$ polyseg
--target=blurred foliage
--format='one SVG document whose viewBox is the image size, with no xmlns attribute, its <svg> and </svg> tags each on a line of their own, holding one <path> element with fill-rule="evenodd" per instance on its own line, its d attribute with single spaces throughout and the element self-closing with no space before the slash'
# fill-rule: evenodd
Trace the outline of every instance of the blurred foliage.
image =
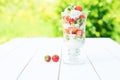
<svg viewBox="0 0 120 80">
<path fill-rule="evenodd" d="M 119 42 L 120 44 L 120 26 L 119 28 L 120 22 L 120 14 L 119 16 L 120 11 L 119 11 L 120 9 L 119 4 L 120 6 L 119 0 L 93 0 L 95 1 L 91 0 L 78 0 L 80 1 L 76 0 L 61 0 L 58 6 L 57 13 L 58 11 L 58 15 L 60 15 L 60 14 L 64 9 L 66 7 L 72 3 L 72 4 L 76 5 L 80 5 L 82 6 L 84 10 L 89 10 L 90 12 L 88 16 L 86 27 L 86 36 L 89 37 L 109 37 Z"/>
<path fill-rule="evenodd" d="M 61 37 L 62 35 L 62 30 L 61 13 L 64 9 L 65 8 L 71 4 L 77 5 L 81 5 L 82 6 L 84 10 L 89 10 L 90 12 L 88 16 L 86 27 L 86 37 L 109 37 L 115 40 L 119 43 L 120 43 L 120 17 L 119 12 L 120 14 L 120 9 L 119 4 L 120 6 L 119 0 L 78 0 L 80 1 L 76 0 L 0 0 L 0 43 L 2 43 L 13 38 L 20 37 L 37 37 L 41 36 L 44 37 Z"/>
</svg>

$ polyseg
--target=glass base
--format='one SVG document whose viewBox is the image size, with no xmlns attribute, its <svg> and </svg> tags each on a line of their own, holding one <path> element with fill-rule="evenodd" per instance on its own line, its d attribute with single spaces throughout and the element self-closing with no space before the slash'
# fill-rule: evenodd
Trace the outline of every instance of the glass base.
<svg viewBox="0 0 120 80">
<path fill-rule="evenodd" d="M 65 64 L 74 65 L 80 65 L 84 64 L 84 61 L 78 60 L 80 61 L 75 61 L 65 60 L 64 62 Z"/>
<path fill-rule="evenodd" d="M 82 58 L 75 56 L 77 57 L 70 57 L 69 55 L 69 57 L 63 60 L 63 63 L 71 65 L 80 65 L 85 63 L 85 62 Z"/>
</svg>

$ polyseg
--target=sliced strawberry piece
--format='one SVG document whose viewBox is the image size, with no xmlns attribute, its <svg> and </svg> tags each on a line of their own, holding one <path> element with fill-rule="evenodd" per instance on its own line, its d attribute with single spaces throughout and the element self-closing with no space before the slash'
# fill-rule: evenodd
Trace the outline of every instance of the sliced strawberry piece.
<svg viewBox="0 0 120 80">
<path fill-rule="evenodd" d="M 78 37 L 82 37 L 83 35 L 83 30 L 78 30 L 76 33 L 76 34 Z"/>
<path fill-rule="evenodd" d="M 65 17 L 66 21 L 69 21 L 69 18 L 71 17 L 67 16 Z"/>
<path fill-rule="evenodd" d="M 76 33 L 78 29 L 75 27 L 69 27 L 64 29 L 64 33 L 69 34 L 76 34 Z"/>
<path fill-rule="evenodd" d="M 83 14 L 79 16 L 81 17 L 79 18 L 85 19 L 87 17 Z"/>
<path fill-rule="evenodd" d="M 69 17 L 71 16 L 66 16 L 65 18 L 66 22 L 70 23 L 70 24 L 76 21 L 74 20 L 76 19 L 71 18 Z"/>
<path fill-rule="evenodd" d="M 69 18 L 69 23 L 71 23 L 75 22 L 75 19 L 71 18 Z"/>
<path fill-rule="evenodd" d="M 80 6 L 75 6 L 75 8 L 73 9 L 80 11 L 82 11 L 82 7 Z"/>
<path fill-rule="evenodd" d="M 79 30 L 75 27 L 70 27 L 68 28 L 70 33 L 72 34 L 76 34 L 76 31 Z"/>
<path fill-rule="evenodd" d="M 64 31 L 65 34 L 70 34 L 69 29 L 67 28 L 65 28 Z"/>
</svg>

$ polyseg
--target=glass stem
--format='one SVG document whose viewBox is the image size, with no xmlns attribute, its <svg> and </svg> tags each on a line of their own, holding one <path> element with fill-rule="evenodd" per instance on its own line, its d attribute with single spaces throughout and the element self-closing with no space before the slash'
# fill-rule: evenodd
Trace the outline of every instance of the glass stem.
<svg viewBox="0 0 120 80">
<path fill-rule="evenodd" d="M 79 58 L 80 53 L 80 49 L 78 48 L 72 48 L 68 49 L 68 54 L 70 62 L 71 61 L 77 61 Z"/>
</svg>

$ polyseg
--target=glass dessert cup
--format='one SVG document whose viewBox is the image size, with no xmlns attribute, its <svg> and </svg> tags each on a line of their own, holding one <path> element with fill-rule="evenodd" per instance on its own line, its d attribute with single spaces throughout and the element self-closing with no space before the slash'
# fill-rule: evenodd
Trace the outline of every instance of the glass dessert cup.
<svg viewBox="0 0 120 80">
<path fill-rule="evenodd" d="M 66 52 L 64 52 L 63 55 L 66 53 L 67 55 L 63 58 L 63 62 L 67 64 L 74 64 L 72 65 L 80 64 L 84 64 L 84 61 L 81 56 L 81 51 L 83 44 L 84 46 L 85 40 L 85 30 L 86 22 L 88 11 L 82 11 L 81 14 L 83 16 L 75 21 L 71 19 L 72 20 L 68 21 L 66 20 L 68 19 L 63 16 L 62 16 L 63 18 L 63 32 L 64 46 L 66 48 Z"/>
</svg>

